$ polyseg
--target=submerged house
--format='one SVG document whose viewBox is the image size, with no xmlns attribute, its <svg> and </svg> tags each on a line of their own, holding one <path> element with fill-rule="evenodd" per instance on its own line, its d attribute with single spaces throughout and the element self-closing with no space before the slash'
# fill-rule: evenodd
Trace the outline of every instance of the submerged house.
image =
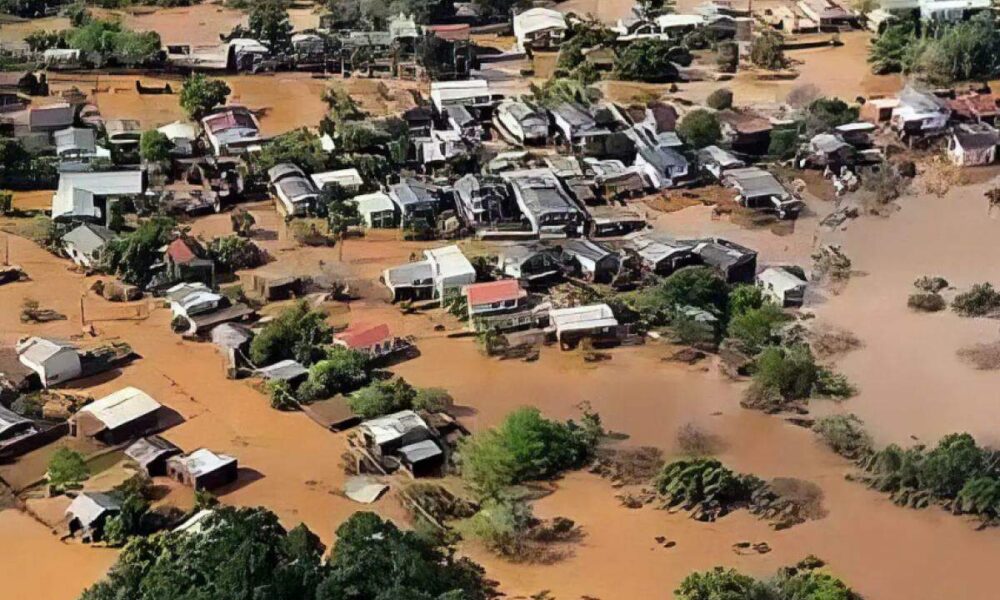
<svg viewBox="0 0 1000 600">
<path fill-rule="evenodd" d="M 166 460 L 167 475 L 173 479 L 196 490 L 211 490 L 236 481 L 238 476 L 238 462 L 236 458 L 223 454 L 218 454 L 206 448 L 202 448 L 185 455 L 174 456 Z"/>
<path fill-rule="evenodd" d="M 505 182 L 497 176 L 467 174 L 453 184 L 455 203 L 462 218 L 471 227 L 504 223 L 516 223 L 520 221 L 520 212 L 510 193 Z"/>
<path fill-rule="evenodd" d="M 18 342 L 15 347 L 20 362 L 37 374 L 42 385 L 46 388 L 79 377 L 82 373 L 82 365 L 80 353 L 75 346 L 38 337 L 29 337 Z"/>
<path fill-rule="evenodd" d="M 182 450 L 172 443 L 157 435 L 152 435 L 138 440 L 125 449 L 124 454 L 136 463 L 147 476 L 152 477 L 167 475 L 167 460 L 172 457 L 181 454 Z"/>
<path fill-rule="evenodd" d="M 201 123 L 207 139 L 215 155 L 220 156 L 236 155 L 243 154 L 256 148 L 265 141 L 260 132 L 260 125 L 256 116 L 247 108 L 240 106 L 224 106 L 216 109 L 210 114 L 202 119 Z"/>
<path fill-rule="evenodd" d="M 145 392 L 133 387 L 127 387 L 84 406 L 70 420 L 70 434 L 79 437 L 92 437 L 110 446 L 127 440 L 141 436 L 157 428 L 161 405 Z"/>
<path fill-rule="evenodd" d="M 89 223 L 83 223 L 65 234 L 62 238 L 63 250 L 70 259 L 80 267 L 93 268 L 100 259 L 100 253 L 107 244 L 118 237 L 115 232 L 103 226 Z"/>
<path fill-rule="evenodd" d="M 618 323 L 610 307 L 606 304 L 595 304 L 591 305 L 549 310 L 549 317 L 551 325 L 557 341 L 563 349 L 568 349 L 573 347 L 583 339 L 588 338 L 597 343 L 619 341 L 619 328 Z"/>
<path fill-rule="evenodd" d="M 142 194 L 144 190 L 144 175 L 142 171 L 130 171 L 84 172 L 61 172 L 57 190 L 53 196 L 52 207 L 52 216 L 54 220 L 67 221 L 84 220 L 101 223 L 106 222 L 109 216 L 108 209 L 109 203 L 124 198 L 134 197 Z"/>
<path fill-rule="evenodd" d="M 335 334 L 333 338 L 333 344 L 361 353 L 370 359 L 377 359 L 387 356 L 396 350 L 396 339 L 392 336 L 388 324 L 383 323 L 378 325 L 362 324 L 353 324 L 342 331 Z"/>
<path fill-rule="evenodd" d="M 393 228 L 397 226 L 397 208 L 390 196 L 382 192 L 376 192 L 355 196 L 347 201 L 356 205 L 366 228 Z"/>
<path fill-rule="evenodd" d="M 585 239 L 571 239 L 561 243 L 561 250 L 564 258 L 571 266 L 573 272 L 578 276 L 588 281 L 599 283 L 608 283 L 612 281 L 619 271 L 621 266 L 621 259 L 618 253 L 613 251 L 601 244 Z"/>
<path fill-rule="evenodd" d="M 422 225 L 433 227 L 440 208 L 440 190 L 435 186 L 410 178 L 404 178 L 401 182 L 391 186 L 388 193 L 389 197 L 396 206 L 397 210 L 401 217 L 401 226 L 405 228 Z"/>
<path fill-rule="evenodd" d="M 740 205 L 749 208 L 775 212 L 779 218 L 796 218 L 802 207 L 802 202 L 791 194 L 772 174 L 758 167 L 747 167 L 727 170 L 722 178 L 725 184 L 732 187 L 738 192 L 737 201 Z"/>
<path fill-rule="evenodd" d="M 498 105 L 495 111 L 494 120 L 500 130 L 505 133 L 517 143 L 525 145 L 544 144 L 548 137 L 549 123 L 547 116 L 542 112 L 535 109 L 526 103 L 514 100 L 507 100 Z"/>
<path fill-rule="evenodd" d="M 505 279 L 496 281 L 467 285 L 463 290 L 467 303 L 469 326 L 474 331 L 494 330 L 499 331 L 508 331 L 533 325 L 535 321 L 533 314 L 527 309 L 526 302 L 528 295 L 517 279 Z"/>
<path fill-rule="evenodd" d="M 383 273 L 382 280 L 392 293 L 392 300 L 443 299 L 453 292 L 460 292 L 462 287 L 475 282 L 476 270 L 456 245 L 424 250 L 424 260 L 386 269 Z"/>
<path fill-rule="evenodd" d="M 569 197 L 555 175 L 548 169 L 529 169 L 502 173 L 501 175 L 509 184 L 522 215 L 530 222 L 532 232 L 542 237 L 561 237 L 578 234 L 584 220 L 584 214 Z"/>
<path fill-rule="evenodd" d="M 545 50 L 557 48 L 562 42 L 568 27 L 565 15 L 558 11 L 546 8 L 531 8 L 513 16 L 513 32 L 516 39 L 516 49 L 523 52 L 527 50 Z"/>
<path fill-rule="evenodd" d="M 951 162 L 959 166 L 974 166 L 991 164 L 995 161 L 997 145 L 1000 139 L 997 129 L 986 123 L 961 123 L 954 126 L 949 135 L 947 146 L 947 154 Z"/>
<path fill-rule="evenodd" d="M 79 534 L 84 541 L 99 541 L 103 538 L 104 528 L 108 518 L 117 514 L 121 511 L 121 503 L 118 498 L 111 494 L 106 493 L 85 491 L 78 494 L 66 509 L 67 522 L 70 535 L 75 535 Z"/>
<path fill-rule="evenodd" d="M 416 476 L 434 473 L 444 463 L 445 455 L 435 438 L 434 434 L 423 419 L 413 411 L 407 410 L 362 422 L 359 427 L 365 445 L 372 455 L 383 461 L 395 459 Z"/>
<path fill-rule="evenodd" d="M 207 253 L 203 246 L 196 239 L 185 236 L 181 236 L 171 241 L 164 250 L 163 259 L 163 277 L 169 282 L 199 282 L 209 285 L 214 285 L 215 279 L 215 264 L 213 260 L 206 257 Z"/>
<path fill-rule="evenodd" d="M 774 266 L 766 268 L 757 275 L 757 283 L 764 293 L 780 306 L 785 307 L 801 307 L 804 301 L 807 282 L 801 269 L 793 267 Z"/>
<path fill-rule="evenodd" d="M 767 153 L 770 142 L 770 135 L 773 127 L 769 120 L 753 114 L 727 109 L 717 113 L 724 135 L 734 150 L 748 154 L 761 155 Z"/>
<path fill-rule="evenodd" d="M 557 252 L 552 248 L 543 245 L 539 243 L 507 245 L 498 250 L 498 269 L 503 275 L 524 281 L 530 285 L 545 282 L 562 276 L 562 272 Z"/>
<path fill-rule="evenodd" d="M 698 240 L 687 240 L 680 242 L 690 246 L 694 255 L 698 257 L 700 262 L 715 269 L 729 283 L 753 283 L 755 278 L 757 259 L 757 252 L 749 248 L 721 238 L 707 238 Z"/>
<path fill-rule="evenodd" d="M 909 143 L 916 139 L 943 133 L 950 119 L 951 111 L 946 102 L 932 94 L 919 91 L 908 85 L 898 94 L 898 105 L 892 110 L 890 122 L 891 126 L 905 140 Z"/>
<path fill-rule="evenodd" d="M 625 249 L 638 257 L 640 267 L 643 272 L 664 276 L 668 276 L 683 267 L 697 264 L 699 260 L 693 251 L 693 245 L 685 242 L 681 242 L 664 235 L 655 233 L 650 233 L 637 236 L 625 244 Z"/>
<path fill-rule="evenodd" d="M 277 200 L 276 205 L 279 213 L 287 217 L 302 216 L 314 208 L 319 198 L 319 192 L 311 181 L 299 167 L 290 163 L 283 163 L 268 169 L 271 190 Z"/>
<path fill-rule="evenodd" d="M 721 181 L 727 171 L 745 167 L 746 163 L 736 157 L 732 154 L 714 145 L 705 147 L 699 151 L 697 156 L 700 167 L 712 175 L 716 179 Z"/>
</svg>

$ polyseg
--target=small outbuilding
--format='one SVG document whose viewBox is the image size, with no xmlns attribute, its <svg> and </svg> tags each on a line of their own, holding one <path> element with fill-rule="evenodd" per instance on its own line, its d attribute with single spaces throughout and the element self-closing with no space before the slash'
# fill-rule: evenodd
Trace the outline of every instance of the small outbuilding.
<svg viewBox="0 0 1000 600">
<path fill-rule="evenodd" d="M 152 477 L 165 475 L 167 471 L 166 464 L 168 459 L 182 453 L 181 449 L 160 436 L 152 435 L 138 440 L 128 447 L 124 452 L 126 456 L 136 462 L 147 476 Z"/>
<path fill-rule="evenodd" d="M 986 123 L 963 123 L 955 126 L 948 139 L 947 154 L 952 163 L 958 166 L 975 166 L 991 164 L 995 161 L 997 144 L 1000 139 L 997 129 Z"/>
<path fill-rule="evenodd" d="M 19 361 L 24 365 L 37 373 L 42 385 L 48 387 L 79 377 L 82 372 L 82 367 L 80 354 L 74 346 L 64 343 L 38 337 L 29 337 L 18 342 L 16 346 Z"/>
<path fill-rule="evenodd" d="M 589 338 L 596 342 L 612 342 L 618 340 L 618 322 L 608 304 L 595 304 L 591 305 L 549 310 L 549 319 L 557 341 L 563 349 L 573 348 L 581 339 Z"/>
<path fill-rule="evenodd" d="M 757 282 L 766 295 L 771 298 L 779 305 L 785 307 L 799 307 L 803 305 L 807 283 L 801 268 L 776 266 L 766 268 L 757 275 Z"/>
<path fill-rule="evenodd" d="M 84 268 L 93 268 L 100 258 L 100 253 L 109 242 L 117 238 L 117 234 L 106 227 L 90 223 L 84 223 L 71 230 L 62 237 L 63 249 L 67 256 L 77 265 Z"/>
<path fill-rule="evenodd" d="M 222 454 L 218 454 L 206 448 L 201 448 L 187 455 L 175 456 L 167 460 L 167 472 L 168 476 L 196 490 L 211 490 L 236 481 L 238 474 L 238 462 L 236 458 Z"/>
<path fill-rule="evenodd" d="M 127 387 L 98 400 L 81 408 L 69 421 L 71 435 L 79 437 L 91 437 L 109 445 L 117 444 L 140 436 L 156 429 L 159 422 L 159 416 L 162 406 L 148 394 L 134 387 Z"/>
<path fill-rule="evenodd" d="M 70 535 L 80 535 L 84 541 L 101 541 L 104 532 L 103 528 L 108 518 L 117 514 L 121 511 L 121 502 L 113 495 L 108 493 L 92 492 L 81 492 L 70 504 L 65 513 L 68 521 L 68 527 Z"/>
</svg>

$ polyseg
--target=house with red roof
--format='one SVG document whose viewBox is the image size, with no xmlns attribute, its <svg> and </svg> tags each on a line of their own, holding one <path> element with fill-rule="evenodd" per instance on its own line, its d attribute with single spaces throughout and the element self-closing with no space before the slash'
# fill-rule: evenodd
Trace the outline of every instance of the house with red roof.
<svg viewBox="0 0 1000 600">
<path fill-rule="evenodd" d="M 472 329 L 477 332 L 486 329 L 511 330 L 529 326 L 536 320 L 528 305 L 528 294 L 516 279 L 505 279 L 491 282 L 471 284 L 464 287 L 463 292 L 467 302 L 469 322 Z"/>
<path fill-rule="evenodd" d="M 215 274 L 214 263 L 211 259 L 203 258 L 206 254 L 204 248 L 197 240 L 185 236 L 181 236 L 171 241 L 164 250 L 163 262 L 166 268 L 167 280 L 171 282 L 201 282 L 213 287 Z"/>
<path fill-rule="evenodd" d="M 346 329 L 334 335 L 334 344 L 362 353 L 372 359 L 385 356 L 395 351 L 395 339 L 391 334 L 388 324 L 353 324 Z"/>
</svg>

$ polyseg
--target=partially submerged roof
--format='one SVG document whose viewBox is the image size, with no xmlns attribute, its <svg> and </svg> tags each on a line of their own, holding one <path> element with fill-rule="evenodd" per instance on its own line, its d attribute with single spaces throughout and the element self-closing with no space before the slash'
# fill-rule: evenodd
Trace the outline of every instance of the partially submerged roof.
<svg viewBox="0 0 1000 600">
<path fill-rule="evenodd" d="M 382 192 L 375 192 L 375 193 L 359 195 L 347 200 L 356 204 L 359 211 L 362 215 L 386 211 L 395 210 L 395 205 L 390 197 L 386 194 Z"/>
<path fill-rule="evenodd" d="M 758 167 L 745 167 L 747 168 L 731 169 L 725 173 L 724 180 L 728 183 L 738 188 L 743 195 L 749 197 L 772 196 L 787 196 L 788 192 L 772 174 Z"/>
<path fill-rule="evenodd" d="M 258 368 L 255 372 L 255 374 L 267 380 L 292 380 L 304 376 L 308 374 L 308 369 L 296 361 L 291 359 L 286 359 L 264 367 Z"/>
<path fill-rule="evenodd" d="M 213 328 L 210 335 L 212 342 L 221 347 L 226 348 L 238 348 L 250 341 L 253 337 L 253 333 L 250 328 L 244 325 L 236 323 L 223 323 Z"/>
<path fill-rule="evenodd" d="M 478 283 L 465 286 L 464 290 L 468 300 L 468 304 L 474 306 L 516 300 L 527 296 L 527 292 L 521 288 L 519 282 L 515 279 L 505 279 L 492 282 Z"/>
<path fill-rule="evenodd" d="M 144 467 L 163 456 L 172 456 L 180 453 L 182 451 L 178 447 L 160 436 L 154 435 L 148 437 L 139 439 L 123 451 L 125 455 Z"/>
<path fill-rule="evenodd" d="M 334 338 L 350 349 L 367 349 L 385 340 L 390 338 L 390 330 L 388 325 L 383 323 L 375 325 L 365 324 L 354 324 L 339 333 L 335 334 Z"/>
<path fill-rule="evenodd" d="M 171 462 L 182 466 L 191 476 L 196 478 L 219 470 L 227 467 L 237 462 L 236 458 L 223 454 L 218 454 L 206 448 L 201 448 L 187 455 L 181 456 L 176 456 L 170 459 Z"/>
<path fill-rule="evenodd" d="M 71 244 L 79 251 L 89 256 L 101 248 L 110 241 L 117 238 L 117 234 L 113 231 L 103 226 L 89 223 L 85 223 L 76 227 L 67 233 L 62 238 L 62 242 Z"/>
<path fill-rule="evenodd" d="M 411 444 L 405 445 L 398 450 L 399 454 L 410 464 L 414 464 L 436 457 L 443 456 L 443 451 L 433 439 L 427 439 Z"/>
<path fill-rule="evenodd" d="M 39 128 L 68 127 L 73 124 L 75 113 L 75 109 L 70 103 L 54 103 L 30 108 L 28 116 L 29 125 L 32 129 Z"/>
<path fill-rule="evenodd" d="M 160 404 L 149 395 L 135 387 L 126 387 L 81 408 L 77 414 L 83 413 L 91 415 L 105 425 L 106 429 L 114 429 L 155 412 L 161 408 Z"/>
<path fill-rule="evenodd" d="M 18 354 L 22 361 L 28 361 L 35 364 L 43 364 L 52 357 L 68 349 L 75 351 L 75 347 L 70 344 L 38 337 L 31 337 L 19 342 L 16 347 Z"/>
<path fill-rule="evenodd" d="M 776 290 L 783 291 L 794 289 L 807 285 L 806 281 L 786 268 L 778 266 L 766 267 L 762 272 L 757 275 L 759 281 L 768 285 Z"/>
<path fill-rule="evenodd" d="M 8 431 L 23 427 L 28 424 L 32 423 L 32 421 L 0 405 L 0 438 L 3 438 Z"/>
<path fill-rule="evenodd" d="M 373 440 L 379 446 L 402 438 L 406 434 L 415 430 L 428 430 L 426 422 L 412 410 L 407 410 L 362 422 L 360 426 Z"/>
<path fill-rule="evenodd" d="M 539 31 L 550 29 L 567 29 L 566 16 L 561 12 L 545 8 L 533 8 L 515 15 L 513 19 L 514 34 L 519 37 Z"/>
<path fill-rule="evenodd" d="M 321 189 L 328 184 L 335 183 L 343 187 L 361 187 L 365 182 L 356 168 L 347 168 L 319 173 L 315 173 L 311 177 L 316 186 Z"/>
<path fill-rule="evenodd" d="M 80 493 L 70 504 L 66 510 L 66 515 L 79 521 L 82 527 L 88 528 L 104 515 L 108 513 L 121 511 L 121 503 L 116 497 L 109 493 L 89 492 Z"/>
<path fill-rule="evenodd" d="M 1000 135 L 996 129 L 989 125 L 984 123 L 968 124 L 960 124 L 954 128 L 953 134 L 958 145 L 967 150 L 974 149 L 984 149 L 996 146 L 1000 140 Z"/>
<path fill-rule="evenodd" d="M 544 214 L 548 212 L 563 212 L 568 211 L 579 212 L 579 210 L 566 195 L 554 173 L 548 169 L 529 169 L 517 171 L 509 171 L 500 175 L 519 191 L 525 209 L 537 215 Z"/>
<path fill-rule="evenodd" d="M 567 331 L 580 330 L 617 326 L 617 322 L 610 307 L 606 304 L 596 304 L 591 305 L 549 310 L 550 320 L 557 330 L 563 332 Z"/>
</svg>

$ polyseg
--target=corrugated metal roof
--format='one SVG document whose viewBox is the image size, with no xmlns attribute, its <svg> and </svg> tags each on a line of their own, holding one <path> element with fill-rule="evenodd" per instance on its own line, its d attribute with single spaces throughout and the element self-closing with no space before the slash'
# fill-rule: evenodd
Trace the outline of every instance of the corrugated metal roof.
<svg viewBox="0 0 1000 600">
<path fill-rule="evenodd" d="M 134 387 L 127 387 L 122 389 L 81 408 L 78 414 L 83 413 L 91 414 L 109 429 L 114 429 L 152 413 L 160 409 L 161 405 L 145 392 Z"/>
</svg>

